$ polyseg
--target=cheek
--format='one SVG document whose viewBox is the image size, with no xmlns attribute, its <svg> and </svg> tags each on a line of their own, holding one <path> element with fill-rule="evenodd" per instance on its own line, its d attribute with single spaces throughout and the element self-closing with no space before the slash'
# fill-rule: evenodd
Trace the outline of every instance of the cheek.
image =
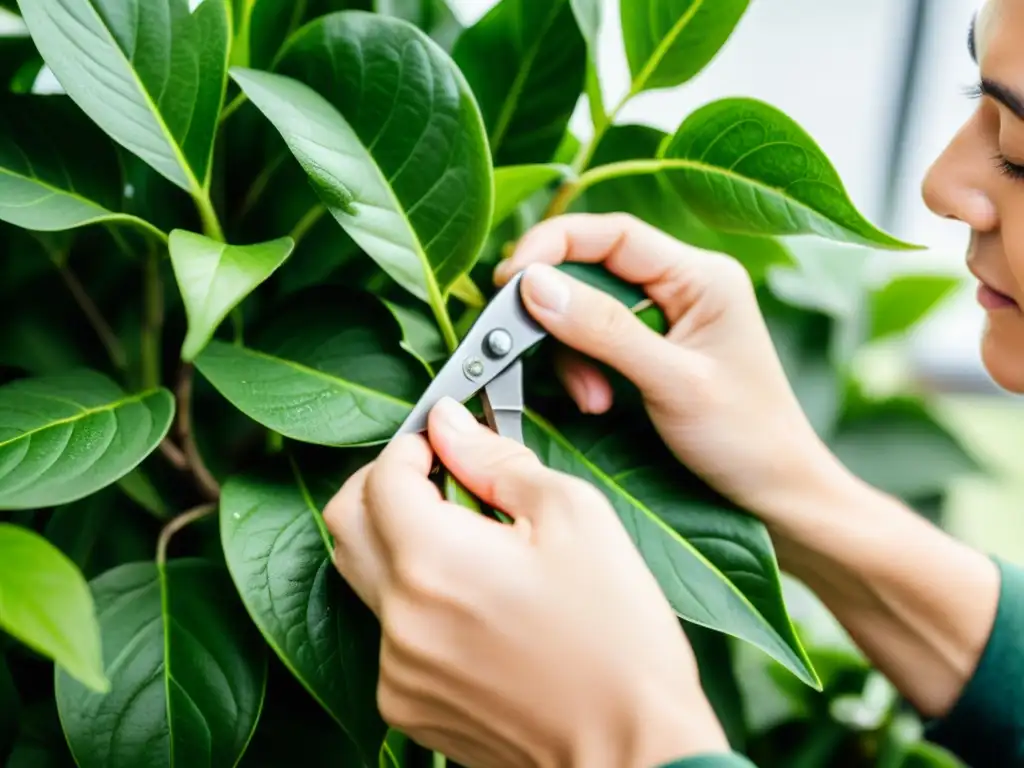
<svg viewBox="0 0 1024 768">
<path fill-rule="evenodd" d="M 1024 300 L 1024 216 L 1014 215 L 1013 211 L 1024 212 L 1024 182 L 1016 182 L 1014 186 L 1020 188 L 1014 190 L 1009 200 L 1000 199 L 1000 231 L 1001 247 L 1006 259 L 1006 263 L 1015 285 L 1016 292 L 1013 296 L 1019 300 Z"/>
<path fill-rule="evenodd" d="M 989 315 L 982 342 L 981 355 L 983 364 L 991 377 L 1003 389 L 1016 394 L 1024 394 L 1024 314 L 1011 310 L 1000 310 Z"/>
</svg>

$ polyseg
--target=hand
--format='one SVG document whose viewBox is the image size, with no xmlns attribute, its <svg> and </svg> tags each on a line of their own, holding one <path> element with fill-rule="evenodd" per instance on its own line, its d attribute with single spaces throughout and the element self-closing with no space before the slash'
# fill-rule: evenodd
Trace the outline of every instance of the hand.
<svg viewBox="0 0 1024 768">
<path fill-rule="evenodd" d="M 353 475 L 327 507 L 324 520 L 335 539 L 335 563 L 342 574 L 383 625 L 378 704 L 385 720 L 420 743 L 474 768 L 535 765 L 598 768 L 648 768 L 700 752 L 728 752 L 727 741 L 702 691 L 692 651 L 672 611 L 617 516 L 600 492 L 582 480 L 546 469 L 528 449 L 479 425 L 466 408 L 448 399 L 434 409 L 429 418 L 428 436 L 443 464 L 477 497 L 514 518 L 507 526 L 444 500 L 428 476 L 433 451 L 421 436 L 405 436 L 390 443 L 375 462 Z"/>
<path fill-rule="evenodd" d="M 511 257 L 500 264 L 494 276 L 499 286 L 525 268 L 522 290 L 528 311 L 554 337 L 565 345 L 557 373 L 582 411 L 601 414 L 612 406 L 612 387 L 588 357 L 615 368 L 639 388 L 652 421 L 667 445 L 682 462 L 738 504 L 762 515 L 769 524 L 775 511 L 790 508 L 793 498 L 821 476 L 823 488 L 845 472 L 815 434 L 799 405 L 777 356 L 746 269 L 731 257 L 690 247 L 630 215 L 566 215 L 543 222 L 526 234 Z M 600 264 L 622 279 L 642 286 L 651 300 L 661 308 L 671 326 L 665 337 L 652 331 L 618 300 L 550 267 L 566 261 Z"/>
</svg>

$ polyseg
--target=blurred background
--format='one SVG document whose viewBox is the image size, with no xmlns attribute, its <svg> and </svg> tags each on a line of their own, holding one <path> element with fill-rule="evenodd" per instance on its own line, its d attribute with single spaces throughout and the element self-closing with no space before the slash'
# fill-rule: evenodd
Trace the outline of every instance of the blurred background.
<svg viewBox="0 0 1024 768">
<path fill-rule="evenodd" d="M 623 111 L 618 121 L 644 123 L 672 132 L 689 112 L 709 101 L 728 96 L 751 96 L 776 105 L 798 121 L 816 140 L 832 160 L 859 210 L 898 237 L 929 247 L 929 251 L 900 254 L 827 246 L 842 283 L 842 270 L 852 264 L 879 284 L 897 274 L 920 273 L 953 275 L 964 283 L 907 336 L 863 351 L 858 362 L 861 378 L 878 388 L 912 387 L 936 395 L 931 401 L 941 417 L 986 466 L 987 476 L 957 478 L 949 489 L 945 526 L 959 537 L 991 553 L 1024 563 L 1024 474 L 1024 413 L 1019 398 L 998 391 L 981 366 L 978 346 L 985 316 L 974 300 L 975 286 L 963 263 L 968 233 L 963 225 L 934 216 L 923 204 L 919 188 L 927 169 L 976 106 L 963 92 L 977 81 L 978 71 L 967 50 L 969 24 L 982 0 L 754 0 L 735 33 L 711 65 L 683 88 L 640 95 Z M 607 104 L 615 104 L 629 85 L 616 0 L 606 0 L 599 65 Z M 450 4 L 465 24 L 471 24 L 495 5 L 495 0 L 452 0 Z M 587 105 L 582 99 L 571 127 L 583 139 L 591 134 Z M 795 248 L 822 249 L 821 243 L 791 242 Z"/>
</svg>

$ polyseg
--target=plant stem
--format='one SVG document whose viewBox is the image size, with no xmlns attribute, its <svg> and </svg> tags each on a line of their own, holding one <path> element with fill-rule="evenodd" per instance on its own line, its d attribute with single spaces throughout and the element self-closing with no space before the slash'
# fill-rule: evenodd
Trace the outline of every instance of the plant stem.
<svg viewBox="0 0 1024 768">
<path fill-rule="evenodd" d="M 608 115 L 596 115 L 594 121 L 594 134 L 588 142 L 582 146 L 572 164 L 572 168 L 578 174 L 586 171 L 607 131 L 613 124 L 619 114 L 634 95 L 632 88 L 619 102 Z"/>
<path fill-rule="evenodd" d="M 210 198 L 208 191 L 194 194 L 193 197 L 201 218 L 204 232 L 209 237 L 220 242 L 225 242 L 225 236 L 216 211 Z"/>
<path fill-rule="evenodd" d="M 144 276 L 144 291 L 143 322 L 141 332 L 141 363 L 143 387 L 147 389 L 159 386 L 161 380 L 160 355 L 163 319 L 163 288 L 160 276 L 159 253 L 155 247 L 151 247 L 146 257 Z"/>
<path fill-rule="evenodd" d="M 239 93 L 229 104 L 225 106 L 221 113 L 219 121 L 220 125 L 223 125 L 242 105 L 248 99 L 244 93 Z"/>
<path fill-rule="evenodd" d="M 162 568 L 166 563 L 167 548 L 172 537 L 179 531 L 190 524 L 215 513 L 218 507 L 217 503 L 206 503 L 175 517 L 166 524 L 161 531 L 158 538 L 156 558 L 156 564 Z"/>
<path fill-rule="evenodd" d="M 290 234 L 296 245 L 300 242 L 323 216 L 327 211 L 326 207 L 322 205 L 317 205 L 309 210 L 295 225 Z"/>
<path fill-rule="evenodd" d="M 181 367 L 176 388 L 177 410 L 177 425 L 178 441 L 183 450 L 196 485 L 201 494 L 210 501 L 217 501 L 220 496 L 220 486 L 203 461 L 194 440 L 191 415 L 194 368 L 189 362 Z"/>
<path fill-rule="evenodd" d="M 77 277 L 66 264 L 57 265 L 58 272 L 70 292 L 102 343 L 113 366 L 120 372 L 124 372 L 127 368 L 127 354 L 119 339 Z"/>
<path fill-rule="evenodd" d="M 187 459 L 183 451 L 168 438 L 164 438 L 159 447 L 159 450 L 173 467 L 181 471 L 187 471 L 189 468 Z"/>
</svg>

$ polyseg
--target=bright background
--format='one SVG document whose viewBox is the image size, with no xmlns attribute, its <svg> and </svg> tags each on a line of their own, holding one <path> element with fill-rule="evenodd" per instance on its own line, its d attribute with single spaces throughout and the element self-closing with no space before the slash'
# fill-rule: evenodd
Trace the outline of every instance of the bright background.
<svg viewBox="0 0 1024 768">
<path fill-rule="evenodd" d="M 866 376 L 884 380 L 907 375 L 937 391 L 941 414 L 989 468 L 989 476 L 955 481 L 948 523 L 954 534 L 987 551 L 1024 564 L 1024 412 L 1017 397 L 1006 396 L 994 387 L 980 363 L 978 343 L 985 317 L 973 299 L 974 288 L 963 262 L 968 233 L 963 225 L 938 218 L 923 205 L 919 187 L 929 165 L 976 107 L 963 93 L 979 76 L 967 49 L 968 28 L 982 0 L 754 0 L 735 33 L 716 60 L 692 82 L 673 93 L 651 92 L 636 98 L 618 119 L 673 130 L 691 110 L 713 99 L 736 95 L 760 98 L 786 111 L 814 137 L 833 161 L 858 209 L 897 236 L 929 247 L 930 251 L 905 254 L 881 253 L 872 256 L 871 269 L 878 275 L 916 271 L 952 273 L 966 279 L 960 293 L 948 301 L 908 340 L 865 361 Z M 618 0 L 606 0 L 599 62 L 607 104 L 615 104 L 627 88 L 628 74 L 618 16 Z M 464 23 L 472 23 L 495 4 L 494 0 L 451 0 Z M 582 102 L 572 125 L 580 138 L 590 134 L 586 105 Z M 896 139 L 903 113 L 903 141 Z"/>
</svg>

